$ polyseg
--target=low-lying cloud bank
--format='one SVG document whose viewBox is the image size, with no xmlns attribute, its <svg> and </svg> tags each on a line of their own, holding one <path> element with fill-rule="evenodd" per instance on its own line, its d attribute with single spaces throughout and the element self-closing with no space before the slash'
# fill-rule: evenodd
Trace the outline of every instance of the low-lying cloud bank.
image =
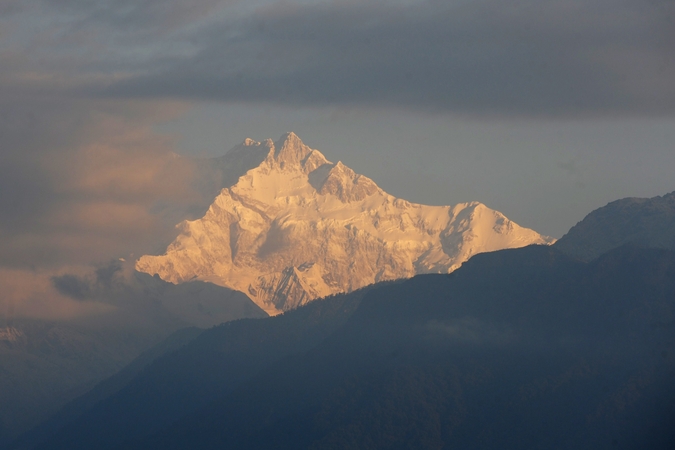
<svg viewBox="0 0 675 450">
<path fill-rule="evenodd" d="M 69 266 L 85 266 L 133 254 L 157 251 L 173 238 L 175 224 L 197 210 L 205 201 L 193 187 L 194 172 L 192 161 L 175 155 L 171 139 L 153 132 L 154 123 L 183 110 L 181 105 L 165 102 L 138 104 L 117 101 L 9 95 L 0 100 L 0 135 L 0 275 L 0 309 L 6 318 L 65 319 L 108 311 L 107 306 L 66 295 L 54 288 L 52 277 L 61 273 Z"/>
<path fill-rule="evenodd" d="M 111 305 L 87 299 L 78 300 L 59 291 L 54 285 L 54 274 L 42 271 L 34 272 L 25 270 L 0 268 L 0 286 L 2 286 L 3 294 L 0 298 L 0 327 L 11 326 L 15 320 L 27 319 L 50 320 L 69 320 L 87 316 L 104 314 L 112 311 L 116 308 Z"/>
</svg>

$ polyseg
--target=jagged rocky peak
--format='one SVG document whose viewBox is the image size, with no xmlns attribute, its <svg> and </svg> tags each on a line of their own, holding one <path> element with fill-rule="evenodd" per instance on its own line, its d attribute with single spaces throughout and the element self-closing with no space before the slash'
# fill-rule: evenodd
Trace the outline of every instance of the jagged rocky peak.
<svg viewBox="0 0 675 450">
<path fill-rule="evenodd" d="M 305 145 L 299 137 L 294 132 L 289 132 L 284 135 L 274 144 L 275 148 L 275 159 L 279 162 L 290 163 L 288 164 L 297 163 L 295 164 L 301 163 L 308 154 L 312 152 L 312 149 Z"/>
<path fill-rule="evenodd" d="M 300 170 L 307 174 L 318 167 L 329 162 L 318 150 L 312 149 L 302 142 L 302 141 L 294 132 L 288 132 L 273 144 L 274 151 L 273 155 L 274 161 L 277 167 L 282 170 Z"/>
<path fill-rule="evenodd" d="M 229 150 L 225 155 L 200 162 L 203 172 L 211 174 L 206 178 L 213 179 L 219 179 L 217 190 L 234 186 L 248 171 L 263 166 L 266 170 L 285 171 L 300 171 L 306 174 L 329 162 L 318 150 L 314 150 L 305 145 L 295 133 L 289 131 L 275 143 L 272 139 L 257 141 L 247 137 L 242 143 Z"/>
<path fill-rule="evenodd" d="M 343 202 L 360 201 L 367 197 L 380 191 L 379 187 L 369 178 L 355 173 L 352 169 L 344 165 L 340 160 L 335 164 L 328 163 L 321 166 L 309 174 L 310 182 L 321 195 L 333 195 L 339 198 Z"/>
<path fill-rule="evenodd" d="M 176 283 L 197 278 L 209 281 L 244 292 L 266 312 L 275 314 L 327 295 L 354 290 L 375 282 L 410 277 L 420 273 L 446 273 L 454 270 L 476 253 L 535 244 L 549 244 L 553 240 L 507 220 L 503 215 L 476 202 L 445 206 L 426 206 L 395 198 L 379 188 L 374 181 L 356 172 L 341 162 L 332 163 L 318 151 L 306 146 L 295 133 L 287 133 L 276 142 L 247 140 L 226 154 L 222 161 L 232 175 L 202 219 L 182 222 L 181 233 L 162 256 L 142 256 L 135 265 L 138 271 L 159 275 L 162 279 Z"/>
<path fill-rule="evenodd" d="M 238 164 L 243 167 L 254 168 L 264 162 L 271 168 L 284 171 L 297 170 L 308 173 L 329 162 L 320 151 L 309 148 L 294 132 L 288 132 L 275 142 L 270 139 L 259 142 L 249 138 L 245 139 L 243 143 L 228 152 L 229 160 L 244 159 L 255 164 Z"/>
<path fill-rule="evenodd" d="M 248 138 L 240 144 L 236 146 L 222 156 L 201 161 L 200 164 L 204 173 L 211 173 L 209 178 L 220 178 L 217 188 L 217 192 L 224 188 L 230 187 L 237 183 L 240 177 L 250 170 L 259 166 L 265 161 L 274 145 L 271 140 L 260 142 Z"/>
<path fill-rule="evenodd" d="M 249 153 L 253 151 L 258 148 L 270 148 L 266 144 L 268 142 L 262 142 L 256 141 L 250 138 L 246 138 L 242 143 L 234 147 L 225 154 L 228 155 L 232 155 L 242 153 Z"/>
<path fill-rule="evenodd" d="M 268 140 L 261 142 L 256 141 L 250 138 L 246 138 L 241 144 L 236 146 L 226 153 L 224 158 L 229 161 L 240 160 L 247 160 L 254 164 L 258 165 L 267 157 L 274 145 L 272 141 L 268 139 Z"/>
</svg>

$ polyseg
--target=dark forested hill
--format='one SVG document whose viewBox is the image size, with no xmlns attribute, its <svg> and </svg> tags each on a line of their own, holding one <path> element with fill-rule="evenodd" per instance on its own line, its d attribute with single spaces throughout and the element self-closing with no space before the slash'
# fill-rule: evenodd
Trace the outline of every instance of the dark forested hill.
<svg viewBox="0 0 675 450">
<path fill-rule="evenodd" d="M 85 301 L 108 306 L 107 312 L 63 320 L 14 319 L 4 327 L 0 327 L 0 448 L 4 448 L 21 433 L 33 427 L 56 412 L 68 402 L 91 389 L 99 382 L 116 373 L 145 351 L 162 341 L 174 331 L 190 326 L 209 327 L 233 319 L 268 317 L 265 313 L 243 293 L 208 283 L 198 281 L 175 285 L 145 274 L 134 272 L 125 276 L 118 261 L 108 266 L 98 269 L 94 277 L 81 277 L 73 275 L 54 277 L 52 281 L 61 294 L 69 296 L 78 301 Z"/>
<path fill-rule="evenodd" d="M 266 368 L 272 363 L 291 354 L 301 353 L 315 346 L 343 324 L 356 307 L 367 289 L 347 295 L 340 295 L 314 302 L 306 307 L 264 320 L 242 320 L 230 322 L 205 331 L 183 348 L 154 362 L 116 394 L 102 401 L 83 413 L 81 418 L 64 427 L 46 447 L 77 449 L 111 448 L 125 439 L 150 433 L 228 393 L 245 381 Z M 32 440 L 30 434 L 25 441 Z"/>
<path fill-rule="evenodd" d="M 475 256 L 452 275 L 424 275 L 404 282 L 369 289 L 362 300 L 347 296 L 314 304 L 277 318 L 234 322 L 204 333 L 183 349 L 159 360 L 128 386 L 61 431 L 43 449 L 111 448 L 138 449 L 260 448 L 470 448 L 474 449 L 557 448 L 673 448 L 675 439 L 675 251 L 621 247 L 589 263 L 579 262 L 550 247 L 535 246 Z M 304 326 L 308 317 L 317 317 L 312 326 Z"/>
<path fill-rule="evenodd" d="M 569 230 L 569 232 L 554 244 L 556 248 L 570 255 L 583 260 L 589 261 L 610 250 L 626 244 L 648 247 L 675 249 L 675 192 L 668 194 L 651 198 L 626 198 L 614 201 L 590 213 L 580 222 Z"/>
</svg>

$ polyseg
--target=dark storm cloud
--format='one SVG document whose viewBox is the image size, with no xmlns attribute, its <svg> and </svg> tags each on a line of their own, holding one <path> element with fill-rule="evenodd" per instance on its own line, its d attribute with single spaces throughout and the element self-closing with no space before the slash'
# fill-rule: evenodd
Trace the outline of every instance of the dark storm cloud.
<svg viewBox="0 0 675 450">
<path fill-rule="evenodd" d="M 675 111 L 675 1 L 547 0 L 450 2 L 443 0 L 410 4 L 335 2 L 306 6 L 282 4 L 262 9 L 246 20 L 201 30 L 192 40 L 199 52 L 147 75 L 132 77 L 109 87 L 108 94 L 129 97 L 172 97 L 308 105 L 346 104 L 406 108 L 474 115 L 572 116 L 577 115 L 672 115 Z"/>
<path fill-rule="evenodd" d="M 81 277 L 69 274 L 64 274 L 66 275 L 55 276 L 51 278 L 53 284 L 55 288 L 60 294 L 65 295 L 76 300 L 85 300 L 90 298 L 91 294 L 91 287 L 89 283 Z"/>
<path fill-rule="evenodd" d="M 51 277 L 51 281 L 55 289 L 61 294 L 76 300 L 88 300 L 96 296 L 111 290 L 117 285 L 122 286 L 124 285 L 122 270 L 123 270 L 121 262 L 117 260 L 113 260 L 108 263 L 101 265 L 95 269 L 93 273 L 84 275 L 64 274 Z"/>
</svg>

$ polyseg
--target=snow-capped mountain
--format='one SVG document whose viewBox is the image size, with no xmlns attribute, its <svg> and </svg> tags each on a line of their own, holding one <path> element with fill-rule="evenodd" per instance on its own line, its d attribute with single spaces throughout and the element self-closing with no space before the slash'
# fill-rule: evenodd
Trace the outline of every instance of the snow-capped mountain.
<svg viewBox="0 0 675 450">
<path fill-rule="evenodd" d="M 478 202 L 463 203 L 452 206 L 429 206 L 411 203 L 387 194 L 370 179 L 355 172 L 340 162 L 332 163 L 317 150 L 309 148 L 293 133 L 288 133 L 276 142 L 247 140 L 214 163 L 222 167 L 225 186 L 201 219 L 181 222 L 179 235 L 162 256 L 141 256 L 135 268 L 176 284 L 198 278 L 245 292 L 268 313 L 276 314 L 330 294 L 351 291 L 375 282 L 410 277 L 420 273 L 445 273 L 453 271 L 474 254 L 535 244 L 551 244 L 553 239 L 518 225 L 499 213 Z"/>
</svg>

